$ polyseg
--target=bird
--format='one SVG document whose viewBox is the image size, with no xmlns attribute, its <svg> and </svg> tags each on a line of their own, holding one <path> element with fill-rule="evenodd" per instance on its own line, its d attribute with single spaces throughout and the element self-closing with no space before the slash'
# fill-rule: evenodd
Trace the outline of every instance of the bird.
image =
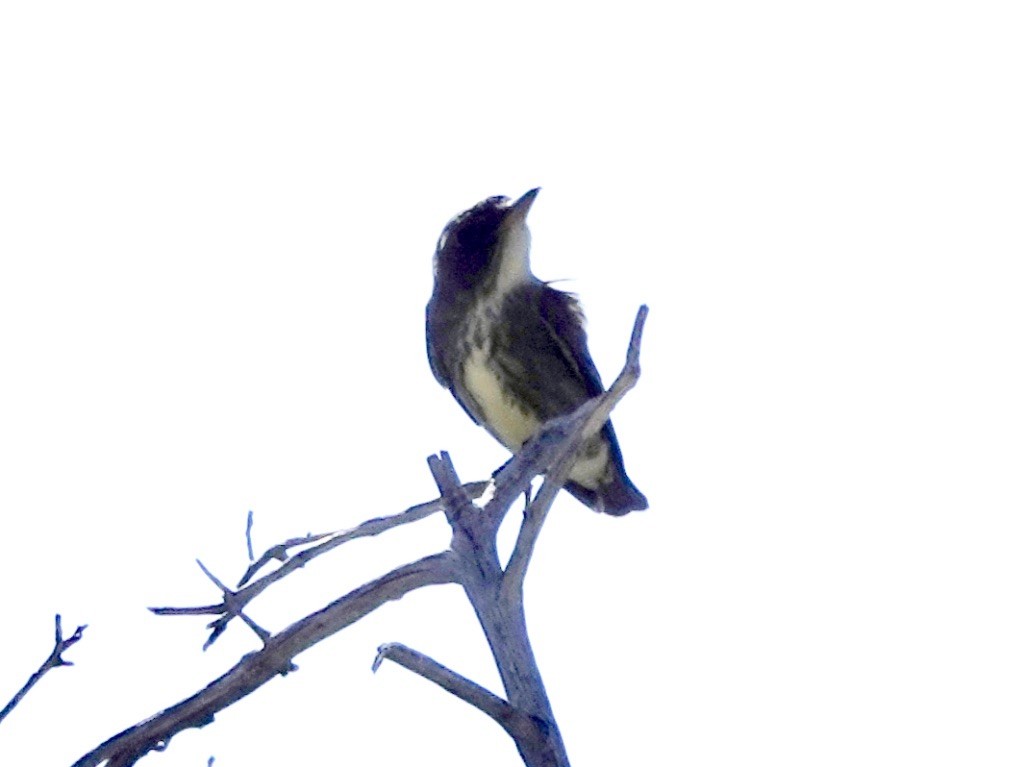
<svg viewBox="0 0 1025 767">
<path fill-rule="evenodd" d="M 557 289 L 536 277 L 530 269 L 531 235 L 525 220 L 541 188 L 533 188 L 514 201 L 505 196 L 490 196 L 451 219 L 440 234 L 433 260 L 434 288 L 426 309 L 426 338 L 429 363 L 436 380 L 450 392 L 474 422 L 483 427 L 513 454 L 550 419 L 571 413 L 589 399 L 605 392 L 600 375 L 589 353 L 582 309 L 575 295 Z M 628 478 L 613 426 L 610 421 L 581 448 L 564 488 L 593 511 L 618 516 L 649 507 L 646 498 Z"/>
</svg>

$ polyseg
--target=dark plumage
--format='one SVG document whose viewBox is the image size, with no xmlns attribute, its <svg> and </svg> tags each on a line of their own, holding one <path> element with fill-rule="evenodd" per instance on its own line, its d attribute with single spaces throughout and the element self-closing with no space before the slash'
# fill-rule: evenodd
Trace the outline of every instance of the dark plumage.
<svg viewBox="0 0 1025 767">
<path fill-rule="evenodd" d="M 475 422 L 482 426 L 511 451 L 517 451 L 547 420 L 570 412 L 605 389 L 588 351 L 582 311 L 573 295 L 554 289 L 534 276 L 529 267 L 530 236 L 525 218 L 539 190 L 535 188 L 513 203 L 506 197 L 490 197 L 449 221 L 439 240 L 434 261 L 435 288 L 427 308 L 427 349 L 432 371 Z M 618 515 L 647 508 L 647 501 L 627 477 L 611 421 L 583 447 L 565 488 L 593 510 Z"/>
</svg>

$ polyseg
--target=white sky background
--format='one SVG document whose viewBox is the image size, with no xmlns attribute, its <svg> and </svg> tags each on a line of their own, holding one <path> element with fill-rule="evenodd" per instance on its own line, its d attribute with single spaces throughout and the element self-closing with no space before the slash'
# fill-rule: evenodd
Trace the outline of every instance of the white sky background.
<svg viewBox="0 0 1025 767">
<path fill-rule="evenodd" d="M 486 196 L 544 188 L 531 214 L 534 272 L 579 293 L 588 314 L 592 352 L 608 383 L 619 370 L 637 305 L 650 304 L 641 383 L 614 414 L 629 471 L 653 508 L 622 519 L 598 517 L 567 496 L 554 507 L 528 579 L 527 612 L 536 652 L 574 764 L 1021 765 L 1025 678 L 1023 263 L 1023 26 L 1014 3 L 725 3 L 671 5 L 399 4 L 355 12 L 342 4 L 178 3 L 5 3 L 0 14 L 0 697 L 7 700 L 51 649 L 53 613 L 90 628 L 68 656 L 77 665 L 50 673 L 0 728 L 0 764 L 66 765 L 114 733 L 195 691 L 257 645 L 238 625 L 205 654 L 202 620 L 153 617 L 146 606 L 205 604 L 217 595 L 192 561 L 198 556 L 227 582 L 243 571 L 245 512 L 255 511 L 257 548 L 310 531 L 337 530 L 435 496 L 425 457 L 447 448 L 464 480 L 483 478 L 507 456 L 431 378 L 422 327 L 435 240 L 449 217 Z M 515 749 L 491 720 L 394 665 L 369 672 L 378 643 L 402 640 L 498 691 L 486 645 L 457 589 L 448 586 L 408 596 L 298 658 L 299 672 L 273 682 L 145 765 L 374 764 L 518 765 Z M 445 547 L 446 527 L 436 519 L 336 551 L 253 605 L 253 618 L 274 631 L 390 567 Z"/>
</svg>

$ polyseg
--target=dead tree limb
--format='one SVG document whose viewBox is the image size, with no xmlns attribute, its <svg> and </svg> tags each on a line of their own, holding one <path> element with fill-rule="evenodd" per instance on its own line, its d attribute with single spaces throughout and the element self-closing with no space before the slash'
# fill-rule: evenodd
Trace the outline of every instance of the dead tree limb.
<svg viewBox="0 0 1025 767">
<path fill-rule="evenodd" d="M 477 616 L 494 657 L 506 695 L 504 699 L 415 650 L 396 644 L 382 645 L 374 662 L 375 671 L 383 660 L 391 660 L 442 687 L 497 721 L 513 739 L 527 767 L 569 767 L 569 760 L 530 645 L 523 606 L 523 583 L 536 541 L 552 503 L 566 480 L 581 445 L 602 427 L 614 406 L 638 380 L 640 341 L 648 308 L 642 306 L 636 318 L 624 369 L 608 391 L 568 415 L 549 422 L 493 477 L 494 493 L 482 509 L 473 503 L 490 483 L 461 484 L 447 452 L 427 459 L 441 498 L 412 508 L 404 513 L 370 520 L 348 531 L 296 538 L 269 549 L 249 567 L 235 592 L 203 568 L 221 592 L 222 603 L 193 608 L 154 608 L 156 614 L 215 614 L 208 646 L 236 616 L 248 622 L 264 645 L 196 694 L 109 739 L 75 763 L 75 767 L 127 767 L 152 750 L 163 750 L 178 731 L 211 723 L 215 714 L 274 678 L 294 670 L 293 657 L 388 602 L 424 586 L 452 583 L 461 585 Z M 397 526 L 421 519 L 443 510 L 453 533 L 447 550 L 405 565 L 356 589 L 274 635 L 249 621 L 242 609 L 263 590 L 320 555 L 348 541 L 380 533 Z M 503 568 L 496 550 L 497 529 L 516 501 L 539 475 L 545 475 L 543 486 L 527 507 L 513 554 Z M 258 571 L 277 560 L 280 567 L 252 581 Z M 311 545 L 293 556 L 291 550 Z M 251 526 L 247 528 L 247 542 L 251 540 Z"/>
</svg>

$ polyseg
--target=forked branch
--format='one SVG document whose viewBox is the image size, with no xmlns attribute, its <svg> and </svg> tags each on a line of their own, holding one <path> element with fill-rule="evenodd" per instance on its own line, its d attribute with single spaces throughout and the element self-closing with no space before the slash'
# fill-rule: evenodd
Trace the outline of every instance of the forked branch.
<svg viewBox="0 0 1025 767">
<path fill-rule="evenodd" d="M 500 697 L 421 653 L 399 644 L 383 644 L 374 663 L 375 670 L 383 660 L 391 660 L 443 688 L 488 715 L 512 737 L 527 767 L 569 767 L 569 761 L 530 645 L 523 608 L 523 584 L 533 551 L 550 506 L 567 478 L 580 446 L 603 426 L 613 408 L 638 381 L 640 344 L 647 308 L 642 306 L 635 321 L 624 369 L 606 393 L 587 402 L 574 413 L 549 423 L 495 475 L 493 496 L 482 509 L 473 503 L 491 483 L 461 484 L 447 453 L 428 459 L 441 497 L 398 514 L 369 520 L 347 531 L 291 539 L 270 549 L 250 565 L 235 592 L 203 568 L 221 592 L 221 602 L 196 608 L 154 608 L 155 613 L 216 615 L 209 645 L 236 616 L 250 624 L 262 640 L 263 648 L 243 658 L 236 666 L 190 697 L 109 739 L 77 762 L 74 767 L 131 765 L 150 751 L 162 749 L 178 731 L 211 723 L 216 713 L 259 688 L 275 676 L 293 671 L 295 655 L 352 624 L 388 601 L 425 586 L 456 582 L 462 586 L 481 624 L 499 671 L 506 697 Z M 443 510 L 453 533 L 450 548 L 394 569 L 274 634 L 250 622 L 243 611 L 250 601 L 272 585 L 319 556 L 351 540 L 374 535 Z M 534 478 L 543 474 L 547 478 L 527 509 L 512 556 L 503 569 L 497 554 L 496 534 L 503 519 Z M 282 565 L 256 579 L 257 573 L 275 561 Z M 252 558 L 250 521 L 246 536 Z M 54 664 L 64 665 L 56 648 Z M 83 627 L 66 643 L 77 641 Z"/>
<path fill-rule="evenodd" d="M 47 672 L 54 668 L 75 665 L 63 658 L 63 653 L 80 640 L 87 625 L 79 625 L 70 637 L 63 636 L 61 614 L 56 614 L 55 619 L 55 643 L 50 655 L 30 677 L 26 683 L 0 711 L 0 723 L 4 720 L 14 709 L 31 689 L 38 683 Z"/>
</svg>

